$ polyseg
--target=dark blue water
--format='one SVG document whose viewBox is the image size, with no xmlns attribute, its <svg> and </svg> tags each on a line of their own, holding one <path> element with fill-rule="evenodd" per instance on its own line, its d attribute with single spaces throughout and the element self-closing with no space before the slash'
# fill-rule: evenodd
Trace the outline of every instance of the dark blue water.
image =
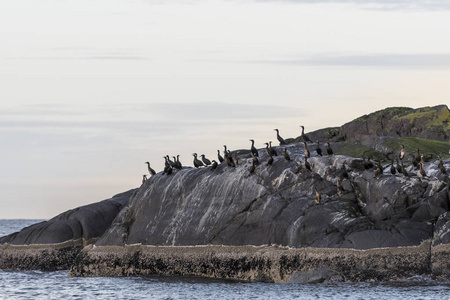
<svg viewBox="0 0 450 300">
<path fill-rule="evenodd" d="M 51 272 L 29 271 L 25 272 L 4 270 L 0 270 L 0 299 L 365 299 L 403 299 L 450 299 L 450 283 L 440 283 L 424 277 L 415 277 L 405 282 L 383 283 L 347 283 L 325 284 L 283 284 L 249 283 L 201 279 L 203 278 L 180 278 L 158 277 L 142 278 L 138 277 L 118 278 L 68 278 L 68 271 Z M 0 220 L 0 236 L 11 233 L 40 220 Z"/>
</svg>

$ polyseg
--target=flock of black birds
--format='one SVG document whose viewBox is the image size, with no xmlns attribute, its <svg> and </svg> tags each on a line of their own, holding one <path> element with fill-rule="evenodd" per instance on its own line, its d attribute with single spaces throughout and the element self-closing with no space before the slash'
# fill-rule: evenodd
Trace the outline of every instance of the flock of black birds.
<svg viewBox="0 0 450 300">
<path fill-rule="evenodd" d="M 210 160 L 202 153 L 199 160 L 197 153 L 193 153 L 193 164 L 195 168 L 208 167 L 213 171 L 217 168 L 219 164 L 225 163 L 228 167 L 238 167 L 238 161 L 237 155 L 239 151 L 232 152 L 224 145 L 223 157 L 217 149 L 217 160 Z M 411 176 L 405 168 L 403 162 L 406 157 L 406 151 L 404 145 L 402 145 L 396 160 L 396 166 L 394 166 L 394 159 L 391 159 L 390 168 L 390 172 L 393 176 L 398 173 L 403 175 L 403 178 Z M 302 129 L 301 138 L 304 148 L 304 162 L 298 161 L 297 172 L 301 174 L 303 167 L 311 172 L 312 168 L 308 160 L 311 156 L 307 143 L 313 143 L 304 132 L 304 126 L 300 126 Z M 418 148 L 415 155 L 411 153 L 412 159 L 411 163 L 418 172 L 418 176 L 422 178 L 428 177 L 423 167 L 424 163 L 424 157 Z M 370 158 L 362 157 L 362 164 L 365 170 L 375 169 L 374 178 L 379 179 L 383 173 L 384 168 L 380 161 L 373 163 Z M 162 174 L 171 175 L 174 169 L 182 170 L 182 165 L 179 159 L 179 155 L 173 157 L 172 161 L 168 155 L 165 156 L 165 166 Z M 259 163 L 259 153 L 255 146 L 255 141 L 250 138 L 251 145 L 250 149 L 253 159 L 252 164 L 248 170 L 252 174 Z M 278 156 L 278 152 L 272 146 L 272 141 L 264 143 L 266 146 L 265 151 L 269 157 L 266 163 L 268 167 L 274 163 L 274 156 Z M 284 146 L 288 144 L 280 135 L 278 129 L 274 129 L 278 141 L 280 146 Z M 439 157 L 438 168 L 443 175 L 448 175 L 443 163 L 441 155 Z M 326 154 L 329 156 L 335 155 L 329 142 L 326 142 L 325 147 Z M 282 147 L 282 154 L 287 162 L 292 160 L 286 147 Z M 317 156 L 323 156 L 323 152 L 320 146 L 320 142 L 316 139 L 316 146 L 315 151 Z M 342 167 L 342 180 L 349 179 L 345 161 Z M 156 175 L 155 170 L 151 168 L 150 163 L 146 162 L 150 176 Z M 342 188 L 340 185 L 341 179 L 339 178 L 337 182 L 338 194 L 342 193 Z M 320 200 L 320 195 L 316 190 L 316 202 Z M 143 175 L 142 184 L 147 180 L 147 175 Z"/>
</svg>

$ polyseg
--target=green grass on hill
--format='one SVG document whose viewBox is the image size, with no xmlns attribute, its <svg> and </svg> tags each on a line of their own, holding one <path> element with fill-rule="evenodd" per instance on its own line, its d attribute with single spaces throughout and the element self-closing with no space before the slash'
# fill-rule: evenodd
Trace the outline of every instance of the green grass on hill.
<svg viewBox="0 0 450 300">
<path fill-rule="evenodd" d="M 387 161 L 387 157 L 382 153 L 375 150 L 371 148 L 357 143 L 349 142 L 345 142 L 341 144 L 334 150 L 335 154 L 348 156 L 356 158 L 369 158 L 376 161 Z"/>
<path fill-rule="evenodd" d="M 384 141 L 385 145 L 392 149 L 400 151 L 402 143 L 405 147 L 405 150 L 410 153 L 416 153 L 418 148 L 423 156 L 429 158 L 431 157 L 436 158 L 439 154 L 444 158 L 449 158 L 450 156 L 449 154 L 450 144 L 449 142 L 445 142 L 439 141 L 420 138 L 404 137 L 394 139 L 387 139 Z"/>
</svg>

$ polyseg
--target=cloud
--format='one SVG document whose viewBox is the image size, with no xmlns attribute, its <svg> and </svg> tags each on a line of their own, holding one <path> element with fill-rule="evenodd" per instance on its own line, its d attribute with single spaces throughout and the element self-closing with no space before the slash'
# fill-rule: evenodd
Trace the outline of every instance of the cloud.
<svg viewBox="0 0 450 300">
<path fill-rule="evenodd" d="M 438 10 L 446 10 L 450 9 L 450 2 L 443 0 L 255 0 L 258 2 L 284 2 L 304 4 L 334 3 L 339 4 L 354 4 L 360 6 L 364 8 L 375 9 L 387 10 L 408 9 L 406 10 L 415 9 Z"/>
<path fill-rule="evenodd" d="M 315 66 L 340 66 L 363 67 L 401 68 L 426 69 L 446 69 L 450 68 L 450 54 L 369 54 L 367 55 L 325 55 L 315 56 L 303 59 L 293 60 L 283 60 L 261 61 L 259 63 L 294 65 Z"/>
</svg>

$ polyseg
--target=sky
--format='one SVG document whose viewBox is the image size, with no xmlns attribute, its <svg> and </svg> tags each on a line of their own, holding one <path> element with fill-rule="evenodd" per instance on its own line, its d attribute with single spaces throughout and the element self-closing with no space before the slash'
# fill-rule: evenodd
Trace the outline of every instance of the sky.
<svg viewBox="0 0 450 300">
<path fill-rule="evenodd" d="M 275 127 L 284 138 L 300 136 L 300 125 L 304 125 L 306 132 L 327 127 L 340 126 L 360 116 L 391 106 L 423 107 L 450 103 L 450 3 L 446 1 L 390 1 L 384 0 L 348 1 L 194 0 L 153 1 L 147 0 L 22 0 L 0 1 L 0 219 L 23 218 L 48 219 L 69 209 L 106 199 L 114 195 L 140 186 L 143 174 L 147 173 L 145 162 L 149 161 L 154 169 L 162 171 L 165 155 L 179 155 L 183 165 L 192 166 L 192 153 L 204 154 L 212 160 L 225 143 L 229 149 L 250 148 L 250 138 L 260 147 L 269 140 L 276 141 Z"/>
</svg>

